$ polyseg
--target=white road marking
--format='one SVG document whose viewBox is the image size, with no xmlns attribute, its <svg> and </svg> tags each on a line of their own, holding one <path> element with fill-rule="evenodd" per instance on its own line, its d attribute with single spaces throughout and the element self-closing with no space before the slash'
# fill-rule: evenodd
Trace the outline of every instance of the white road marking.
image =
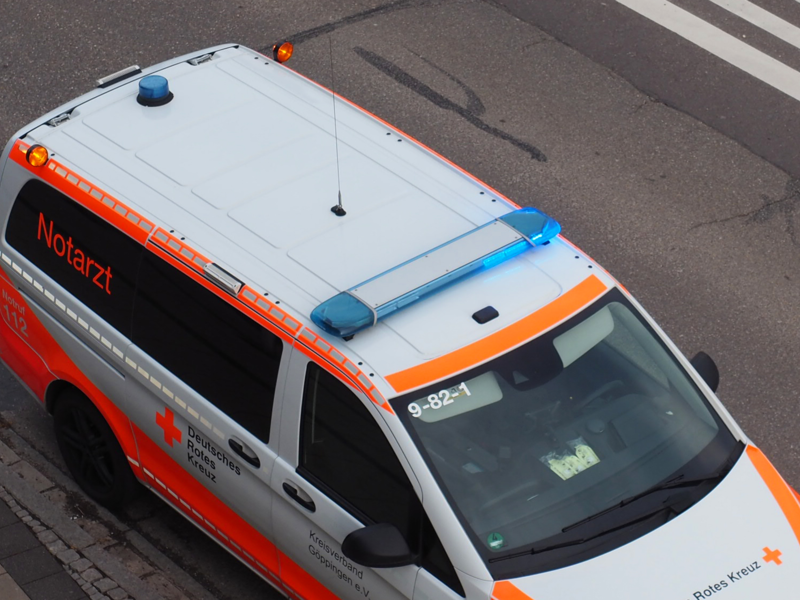
<svg viewBox="0 0 800 600">
<path fill-rule="evenodd" d="M 800 49 L 800 28 L 797 27 L 755 4 L 747 0 L 709 0 L 712 2 L 778 38 Z"/>
<path fill-rule="evenodd" d="M 800 74 L 786 65 L 683 9 L 663 0 L 615 0 L 619 3 L 660 25 L 767 84 L 795 99 L 800 101 Z"/>
</svg>

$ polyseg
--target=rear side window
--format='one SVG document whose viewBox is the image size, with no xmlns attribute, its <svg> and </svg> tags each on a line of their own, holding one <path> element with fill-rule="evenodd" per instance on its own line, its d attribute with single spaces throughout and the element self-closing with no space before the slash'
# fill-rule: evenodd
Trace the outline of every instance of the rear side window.
<svg viewBox="0 0 800 600">
<path fill-rule="evenodd" d="M 132 339 L 138 346 L 222 411 L 263 442 L 268 442 L 275 388 L 283 347 L 281 340 L 225 301 L 148 250 L 142 261 L 134 313 Z"/>
<path fill-rule="evenodd" d="M 21 190 L 12 209 L 6 231 L 6 242 L 124 335 L 129 336 L 135 281 L 143 246 L 115 227 L 68 197 L 40 180 L 30 180 Z"/>
</svg>

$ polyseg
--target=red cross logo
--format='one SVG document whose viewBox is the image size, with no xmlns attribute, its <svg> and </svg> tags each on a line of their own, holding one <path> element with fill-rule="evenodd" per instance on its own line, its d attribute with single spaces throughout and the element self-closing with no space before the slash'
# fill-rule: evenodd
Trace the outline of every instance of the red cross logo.
<svg viewBox="0 0 800 600">
<path fill-rule="evenodd" d="M 174 424 L 174 413 L 169 408 L 165 407 L 165 414 L 163 415 L 157 412 L 156 417 L 156 424 L 164 430 L 164 441 L 171 447 L 173 446 L 173 440 L 177 440 L 180 444 L 182 441 L 182 433 Z"/>
<path fill-rule="evenodd" d="M 782 552 L 779 550 L 770 550 L 768 546 L 762 549 L 765 553 L 765 556 L 763 558 L 765 562 L 775 562 L 776 565 L 780 565 L 783 563 L 780 559 Z"/>
</svg>

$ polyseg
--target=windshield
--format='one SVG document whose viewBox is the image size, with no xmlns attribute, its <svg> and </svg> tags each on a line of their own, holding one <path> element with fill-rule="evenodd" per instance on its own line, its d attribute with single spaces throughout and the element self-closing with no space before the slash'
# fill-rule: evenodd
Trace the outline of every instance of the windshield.
<svg viewBox="0 0 800 600">
<path fill-rule="evenodd" d="M 590 557 L 578 542 L 590 539 L 579 531 L 583 521 L 592 521 L 592 540 L 602 535 L 595 528 L 606 527 L 609 532 L 621 529 L 618 519 L 604 516 L 612 506 L 638 514 L 630 505 L 651 502 L 640 513 L 653 513 L 651 488 L 663 482 L 674 496 L 675 481 L 700 482 L 720 472 L 737 443 L 671 353 L 619 291 L 615 290 L 566 323 L 507 354 L 449 380 L 391 401 L 494 575 L 509 576 L 510 562 L 517 575 L 556 567 L 527 558 L 524 567 L 516 559 L 558 549 L 558 567 Z M 702 496 L 680 499 L 684 509 Z"/>
</svg>

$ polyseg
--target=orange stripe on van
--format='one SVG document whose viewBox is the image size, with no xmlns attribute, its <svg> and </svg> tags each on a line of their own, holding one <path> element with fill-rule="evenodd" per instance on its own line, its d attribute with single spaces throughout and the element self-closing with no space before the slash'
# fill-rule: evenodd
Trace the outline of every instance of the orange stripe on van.
<svg viewBox="0 0 800 600">
<path fill-rule="evenodd" d="M 481 363 L 525 342 L 561 322 L 606 292 L 608 288 L 596 275 L 591 276 L 546 306 L 511 325 L 484 338 L 451 353 L 386 377 L 387 381 L 398 393 L 426 385 Z"/>
<path fill-rule="evenodd" d="M 290 593 L 291 597 L 303 600 L 337 600 L 339 598 L 282 552 L 278 551 L 280 567 L 280 575 L 284 588 Z"/>
<path fill-rule="evenodd" d="M 576 245 L 559 233 L 558 238 L 579 253 L 583 255 L 615 282 L 617 286 L 625 292 L 628 296 L 632 296 L 627 289 L 609 272 L 590 256 Z"/>
<path fill-rule="evenodd" d="M 275 323 L 295 337 L 301 328 L 300 322 L 282 308 L 277 305 L 280 303 L 273 302 L 264 297 L 266 293 L 261 295 L 252 287 L 244 285 L 240 291 L 238 298 L 251 309 L 261 315 L 262 317 Z"/>
<path fill-rule="evenodd" d="M 492 600 L 533 600 L 532 598 L 520 590 L 512 583 L 508 581 L 500 581 L 495 584 L 492 591 Z"/>
<path fill-rule="evenodd" d="M 747 455 L 779 505 L 800 543 L 800 498 L 797 494 L 784 480 L 762 451 L 753 446 L 747 446 Z"/>
<path fill-rule="evenodd" d="M 153 223 L 115 198 L 109 195 L 97 186 L 52 158 L 42 167 L 33 167 L 27 163 L 25 156 L 29 146 L 19 140 L 10 154 L 10 158 L 30 172 L 81 204 L 133 238 L 143 244 L 155 227 Z"/>
<path fill-rule="evenodd" d="M 161 248 L 170 253 L 196 271 L 202 273 L 205 266 L 209 261 L 206 257 L 196 251 L 188 245 L 184 243 L 182 239 L 168 232 L 164 229 L 159 227 L 150 239 L 151 242 L 158 244 Z"/>
</svg>

